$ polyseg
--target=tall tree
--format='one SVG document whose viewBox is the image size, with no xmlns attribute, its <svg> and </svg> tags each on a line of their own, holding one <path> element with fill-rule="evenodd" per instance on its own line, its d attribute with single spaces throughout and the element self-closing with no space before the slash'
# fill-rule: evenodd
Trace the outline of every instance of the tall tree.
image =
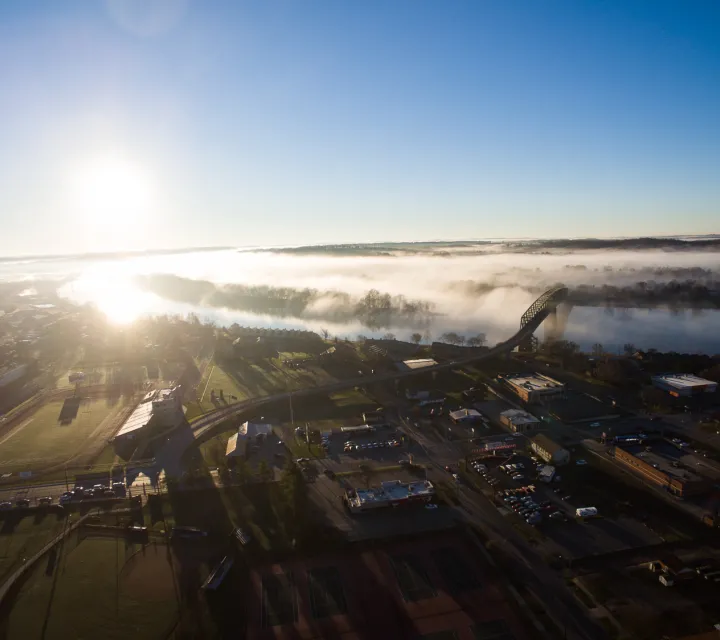
<svg viewBox="0 0 720 640">
<path fill-rule="evenodd" d="M 421 342 L 423 336 L 419 333 L 413 333 L 411 336 L 411 341 L 417 345 Z"/>
<path fill-rule="evenodd" d="M 330 334 L 329 330 L 325 329 L 326 328 L 321 328 L 320 331 L 323 338 L 323 339 L 327 340 L 328 339 Z"/>
<path fill-rule="evenodd" d="M 600 343 L 595 343 L 592 347 L 592 352 L 594 356 L 599 357 L 603 356 L 605 352 L 604 349 L 603 345 Z"/>
<path fill-rule="evenodd" d="M 634 344 L 632 343 L 628 343 L 624 344 L 623 349 L 624 354 L 628 356 L 632 356 L 637 350 Z"/>
<path fill-rule="evenodd" d="M 386 340 L 395 340 L 396 338 L 395 334 L 391 333 L 392 332 L 388 332 L 384 334 L 383 339 Z"/>
</svg>

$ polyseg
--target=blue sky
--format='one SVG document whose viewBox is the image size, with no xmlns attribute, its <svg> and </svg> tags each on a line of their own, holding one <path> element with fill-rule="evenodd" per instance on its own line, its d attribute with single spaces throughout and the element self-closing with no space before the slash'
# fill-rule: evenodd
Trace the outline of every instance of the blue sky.
<svg viewBox="0 0 720 640">
<path fill-rule="evenodd" d="M 30 2 L 6 0 L 0 4 L 0 197 L 0 255 L 173 247 L 532 236 L 641 235 L 719 232 L 720 211 L 720 2 L 579 0 L 434 2 L 418 0 L 204 2 L 164 0 Z"/>
</svg>

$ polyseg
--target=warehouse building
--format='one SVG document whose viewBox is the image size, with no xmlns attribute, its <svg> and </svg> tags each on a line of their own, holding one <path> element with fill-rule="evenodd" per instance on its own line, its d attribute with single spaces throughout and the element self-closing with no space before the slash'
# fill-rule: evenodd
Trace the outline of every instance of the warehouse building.
<svg viewBox="0 0 720 640">
<path fill-rule="evenodd" d="M 665 489 L 672 494 L 681 497 L 686 497 L 700 495 L 709 491 L 712 486 L 712 482 L 694 472 L 690 467 L 692 460 L 687 464 L 681 459 L 685 456 L 674 447 L 665 441 L 659 440 L 650 445 L 644 444 L 636 444 L 625 446 L 614 446 L 613 453 L 615 459 L 623 464 L 639 475 L 644 480 Z"/>
<path fill-rule="evenodd" d="M 548 399 L 553 399 L 564 396 L 565 390 L 565 386 L 560 382 L 542 374 L 536 373 L 530 373 L 526 374 L 509 374 L 501 377 L 510 390 L 527 403 L 538 403 Z"/>
<path fill-rule="evenodd" d="M 399 480 L 383 481 L 379 487 L 367 489 L 347 489 L 345 497 L 345 501 L 350 511 L 354 513 L 368 511 L 384 507 L 394 507 L 405 506 L 417 503 L 428 503 L 436 493 L 434 487 L 430 481 L 420 481 L 404 483 Z"/>
<path fill-rule="evenodd" d="M 570 459 L 570 452 L 544 434 L 538 434 L 531 440 L 531 449 L 542 459 L 547 463 L 556 466 L 560 466 L 569 463 Z"/>
<path fill-rule="evenodd" d="M 691 374 L 664 374 L 666 375 L 652 376 L 652 382 L 653 386 L 669 392 L 673 397 L 685 397 L 695 395 L 702 393 L 713 393 L 717 391 L 717 383 Z"/>
<path fill-rule="evenodd" d="M 500 413 L 500 423 L 507 427 L 513 432 L 518 433 L 526 433 L 537 428 L 540 421 L 530 413 L 521 410 L 511 409 Z"/>
<path fill-rule="evenodd" d="M 178 386 L 171 389 L 154 390 L 148 393 L 125 421 L 113 440 L 116 449 L 121 455 L 127 453 L 128 447 L 134 447 L 139 437 L 158 433 L 163 430 L 177 426 L 184 419 L 181 402 L 182 392 Z"/>
</svg>

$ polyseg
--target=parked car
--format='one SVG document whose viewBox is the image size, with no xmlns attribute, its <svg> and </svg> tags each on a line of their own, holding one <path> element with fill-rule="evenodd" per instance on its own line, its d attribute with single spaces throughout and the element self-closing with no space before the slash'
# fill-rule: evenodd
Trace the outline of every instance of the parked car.
<svg viewBox="0 0 720 640">
<path fill-rule="evenodd" d="M 73 499 L 73 495 L 72 492 L 64 492 L 59 498 L 59 504 L 64 504 L 68 503 Z"/>
<path fill-rule="evenodd" d="M 16 500 L 15 505 L 18 508 L 26 508 L 30 507 L 30 501 L 24 498 L 20 498 Z"/>
</svg>

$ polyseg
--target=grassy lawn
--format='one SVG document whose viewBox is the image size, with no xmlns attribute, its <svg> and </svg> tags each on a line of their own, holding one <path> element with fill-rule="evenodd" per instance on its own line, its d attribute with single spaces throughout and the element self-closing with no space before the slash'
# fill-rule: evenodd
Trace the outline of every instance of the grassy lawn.
<svg viewBox="0 0 720 640">
<path fill-rule="evenodd" d="M 16 512 L 4 513 L 0 525 L 0 581 L 4 581 L 9 575 L 21 565 L 24 559 L 29 557 L 38 551 L 55 536 L 62 532 L 65 526 L 70 524 L 79 517 L 76 513 L 67 514 L 61 513 L 59 519 L 57 513 L 49 511 L 42 513 L 23 516 Z"/>
<path fill-rule="evenodd" d="M 237 402 L 230 396 L 235 396 L 238 401 L 246 399 L 250 395 L 242 387 L 237 384 L 233 377 L 229 375 L 218 364 L 212 363 L 206 367 L 204 376 L 197 388 L 197 402 L 186 402 L 186 418 L 190 422 L 208 412 L 224 405 L 215 405 L 210 401 L 212 389 L 219 396 L 221 389 L 228 403 Z"/>
<path fill-rule="evenodd" d="M 374 409 L 377 405 L 366 395 L 360 391 L 354 389 L 350 389 L 329 395 L 329 398 L 339 407 L 359 406 L 358 411 L 362 412 L 365 409 Z"/>
<path fill-rule="evenodd" d="M 151 640 L 167 637 L 176 622 L 180 609 L 171 558 L 165 545 L 148 545 L 142 551 L 140 545 L 126 544 L 125 539 L 107 538 L 87 538 L 79 542 L 77 534 L 71 534 L 62 547 L 58 564 L 49 576 L 46 570 L 47 562 L 40 561 L 15 599 L 5 621 L 6 637 L 58 639 L 75 638 L 89 639 L 93 638 Z"/>
<path fill-rule="evenodd" d="M 63 405 L 62 401 L 49 402 L 28 417 L 15 429 L 0 440 L 0 462 L 5 470 L 31 470 L 36 467 L 53 462 L 62 462 L 80 451 L 87 440 L 108 416 L 121 408 L 120 404 L 109 406 L 106 399 L 82 401 L 74 418 L 67 424 L 60 424 L 59 417 Z"/>
</svg>

